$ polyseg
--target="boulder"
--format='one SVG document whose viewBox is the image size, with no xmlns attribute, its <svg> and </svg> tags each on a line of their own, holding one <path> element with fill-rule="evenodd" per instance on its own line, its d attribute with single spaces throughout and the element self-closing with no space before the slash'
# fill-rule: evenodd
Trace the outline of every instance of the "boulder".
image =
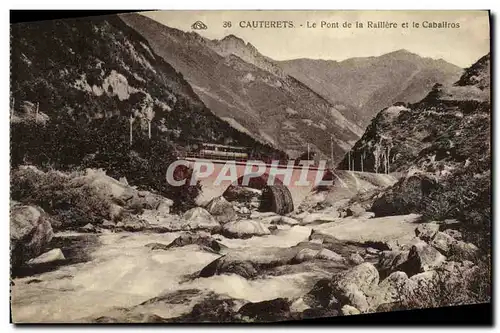
<svg viewBox="0 0 500 333">
<path fill-rule="evenodd" d="M 263 191 L 248 187 L 231 185 L 226 190 L 223 195 L 224 198 L 231 202 L 235 201 L 240 202 L 249 202 L 256 198 L 260 197 Z"/>
<path fill-rule="evenodd" d="M 454 238 L 442 232 L 437 232 L 432 240 L 429 244 L 432 246 L 444 255 L 448 255 L 452 245 L 455 241 Z"/>
<path fill-rule="evenodd" d="M 112 229 L 117 225 L 112 221 L 106 220 L 107 219 L 103 220 L 102 224 L 101 225 L 103 228 Z"/>
<path fill-rule="evenodd" d="M 41 254 L 43 250 L 52 239 L 53 233 L 51 225 L 43 210 L 34 206 L 16 205 L 12 205 L 10 211 L 10 233 L 11 255 L 11 263 L 13 268 L 17 267 L 29 260 Z"/>
<path fill-rule="evenodd" d="M 436 234 L 439 230 L 439 224 L 435 223 L 421 223 L 415 230 L 415 235 L 421 239 L 428 242 L 429 241 L 433 239 Z"/>
<path fill-rule="evenodd" d="M 368 300 L 370 305 L 375 310 L 380 304 L 397 302 L 401 301 L 402 294 L 405 289 L 409 279 L 406 273 L 399 271 L 392 273 L 386 278 L 380 282 L 377 289 Z"/>
<path fill-rule="evenodd" d="M 401 265 L 405 263 L 408 259 L 409 254 L 409 250 L 393 250 L 391 251 L 384 251 L 380 252 L 379 256 L 378 265 L 381 275 L 386 276 L 393 272 L 400 270 Z"/>
<path fill-rule="evenodd" d="M 360 204 L 356 203 L 354 203 L 346 209 L 346 216 L 349 217 L 349 216 L 358 217 L 362 216 L 366 211 Z"/>
<path fill-rule="evenodd" d="M 156 207 L 156 211 L 161 215 L 166 215 L 170 214 L 171 207 L 173 206 L 173 201 L 169 199 L 163 198 L 165 199 L 161 199 Z"/>
<path fill-rule="evenodd" d="M 56 248 L 44 253 L 37 257 L 28 261 L 28 264 L 33 265 L 48 263 L 57 261 L 64 260 L 66 259 L 63 253 L 60 248 Z"/>
<path fill-rule="evenodd" d="M 237 321 L 236 314 L 234 310 L 238 305 L 238 301 L 233 299 L 228 298 L 226 299 L 208 299 L 204 300 L 200 303 L 195 305 L 190 313 L 184 318 L 184 322 L 189 323 L 212 322 L 222 322 L 233 323 Z"/>
<path fill-rule="evenodd" d="M 467 243 L 459 240 L 450 243 L 450 249 L 449 254 L 454 260 L 463 261 L 477 261 L 480 251 L 478 247 L 471 243 Z"/>
<path fill-rule="evenodd" d="M 324 260 L 343 261 L 344 261 L 344 258 L 342 256 L 335 252 L 328 249 L 322 249 L 316 254 L 315 258 L 317 259 Z"/>
<path fill-rule="evenodd" d="M 229 274 L 236 274 L 248 279 L 253 278 L 261 271 L 285 265 L 291 263 L 298 252 L 307 244 L 302 245 L 289 248 L 267 247 L 243 248 L 234 248 L 227 254 L 213 261 L 202 269 L 199 274 L 200 277 L 209 277 L 214 275 Z"/>
<path fill-rule="evenodd" d="M 346 284 L 338 285 L 333 285 L 334 294 L 335 298 L 339 301 L 340 305 L 352 305 L 358 309 L 362 312 L 366 312 L 369 310 L 369 306 L 367 298 L 365 294 L 361 291 L 357 285 L 350 283 Z"/>
<path fill-rule="evenodd" d="M 116 221 L 120 219 L 123 215 L 123 208 L 117 204 L 111 203 L 109 207 L 109 218 L 114 221 Z"/>
<path fill-rule="evenodd" d="M 260 236 L 269 235 L 271 232 L 265 225 L 258 221 L 252 220 L 240 220 L 238 221 L 233 221 L 225 224 L 222 229 L 222 233 L 227 237 L 234 238 L 249 238 L 253 236 Z"/>
<path fill-rule="evenodd" d="M 318 223 L 325 222 L 332 222 L 338 220 L 338 215 L 329 214 L 317 213 L 309 213 L 304 216 L 301 223 L 302 225 L 310 224 L 314 222 Z"/>
<path fill-rule="evenodd" d="M 246 260 L 240 260 L 231 258 L 226 255 L 213 261 L 202 269 L 199 274 L 199 277 L 208 277 L 216 275 L 229 274 L 234 274 L 244 277 L 242 278 L 250 279 L 256 277 L 258 274 L 258 270 L 254 267 L 254 263 L 250 261 Z"/>
<path fill-rule="evenodd" d="M 273 212 L 252 212 L 250 215 L 250 219 L 259 219 L 274 216 L 280 216 Z"/>
<path fill-rule="evenodd" d="M 356 252 L 351 254 L 348 259 L 350 263 L 355 264 L 353 265 L 358 265 L 363 263 L 364 261 L 363 257 L 358 253 Z"/>
<path fill-rule="evenodd" d="M 196 207 L 191 209 L 184 213 L 182 217 L 184 221 L 183 222 L 180 230 L 198 230 L 198 229 L 216 232 L 220 230 L 220 225 L 210 213 L 206 210 L 200 207 Z"/>
<path fill-rule="evenodd" d="M 155 250 L 165 250 L 169 249 L 169 247 L 168 245 L 156 242 L 152 243 L 149 243 L 144 246 L 154 251 Z"/>
<path fill-rule="evenodd" d="M 301 302 L 307 306 L 311 308 L 324 308 L 329 307 L 337 303 L 338 301 L 334 296 L 333 291 L 332 284 L 330 279 L 322 279 L 317 282 L 310 291 L 301 298 Z"/>
<path fill-rule="evenodd" d="M 422 288 L 426 289 L 431 288 L 433 288 L 438 277 L 438 273 L 434 270 L 430 270 L 428 271 L 422 272 L 411 276 L 409 280 L 413 283 L 413 287 L 411 290 L 415 288 L 420 288 L 422 291 Z"/>
<path fill-rule="evenodd" d="M 456 240 L 462 240 L 462 234 L 458 230 L 452 229 L 446 229 L 442 232 L 452 237 Z"/>
<path fill-rule="evenodd" d="M 212 199 L 206 207 L 207 211 L 220 223 L 226 223 L 233 220 L 237 217 L 236 211 L 234 209 L 232 204 L 227 201 L 224 197 L 220 196 Z"/>
<path fill-rule="evenodd" d="M 284 298 L 278 298 L 276 299 L 253 303 L 248 303 L 244 305 L 239 309 L 238 314 L 243 320 L 248 321 L 269 322 L 276 321 L 285 320 L 290 318 L 290 305 L 288 300 Z"/>
<path fill-rule="evenodd" d="M 126 218 L 122 221 L 120 221 L 124 224 L 120 227 L 127 231 L 133 232 L 142 231 L 148 228 L 149 227 L 149 223 L 145 220 L 136 216 L 131 215 Z M 118 227 L 118 223 L 116 226 Z"/>
<path fill-rule="evenodd" d="M 356 308 L 350 305 L 345 305 L 341 308 L 341 312 L 343 316 L 354 315 L 355 315 L 362 313 Z"/>
<path fill-rule="evenodd" d="M 270 216 L 261 218 L 260 221 L 265 224 L 275 224 L 280 222 L 282 217 L 279 215 L 273 215 L 275 216 Z"/>
<path fill-rule="evenodd" d="M 433 247 L 425 243 L 423 244 L 414 245 L 409 252 L 407 261 L 400 265 L 399 264 L 398 270 L 404 271 L 409 276 L 435 269 L 442 265 L 447 258 L 443 255 Z"/>
<path fill-rule="evenodd" d="M 370 263 L 363 263 L 344 272 L 338 273 L 333 276 L 332 281 L 335 284 L 339 286 L 346 286 L 350 284 L 354 285 L 361 291 L 366 294 L 369 294 L 373 289 L 377 287 L 379 280 L 379 274 L 375 266 Z"/>
<path fill-rule="evenodd" d="M 186 233 L 181 235 L 177 238 L 173 240 L 170 244 L 166 245 L 164 249 L 168 249 L 174 247 L 181 247 L 194 244 L 198 245 L 204 249 L 208 249 L 215 252 L 219 252 L 225 246 L 213 238 L 210 234 L 192 233 Z"/>
<path fill-rule="evenodd" d="M 240 213 L 243 214 L 250 214 L 250 212 L 249 208 L 248 208 L 244 206 L 242 208 L 241 206 Z"/>
<path fill-rule="evenodd" d="M 321 251 L 308 248 L 303 248 L 305 249 L 300 250 L 294 258 L 293 261 L 297 263 L 298 263 L 310 260 L 315 259 L 317 255 L 317 254 Z"/>
<path fill-rule="evenodd" d="M 84 226 L 79 228 L 80 231 L 85 232 L 94 233 L 98 231 L 98 230 L 95 226 L 90 223 L 89 223 L 85 225 Z"/>
<path fill-rule="evenodd" d="M 367 247 L 366 250 L 365 250 L 367 254 L 376 255 L 381 251 L 379 250 L 371 247 Z"/>
<path fill-rule="evenodd" d="M 359 217 L 363 219 L 370 219 L 375 218 L 375 213 L 371 212 L 366 212 L 359 216 Z"/>
<path fill-rule="evenodd" d="M 281 216 L 280 218 L 276 223 L 288 225 L 292 226 L 300 224 L 299 223 L 299 221 L 293 218 L 286 216 Z"/>
</svg>

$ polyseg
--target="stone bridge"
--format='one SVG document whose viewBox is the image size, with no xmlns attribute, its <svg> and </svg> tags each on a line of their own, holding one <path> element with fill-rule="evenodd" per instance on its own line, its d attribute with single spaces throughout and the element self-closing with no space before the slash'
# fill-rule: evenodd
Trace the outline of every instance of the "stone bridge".
<svg viewBox="0 0 500 333">
<path fill-rule="evenodd" d="M 268 164 L 261 161 L 230 161 L 196 158 L 185 158 L 180 161 L 194 170 L 193 177 L 201 184 L 201 192 L 195 201 L 201 206 L 205 205 L 214 198 L 222 195 L 231 184 L 247 184 L 254 179 L 265 181 L 268 185 L 281 184 L 285 185 L 290 191 L 295 209 L 299 206 L 310 193 L 319 185 L 332 185 L 334 191 L 341 191 L 345 197 L 346 193 L 351 195 L 375 187 L 384 187 L 394 184 L 398 179 L 392 174 L 380 174 L 341 170 L 336 170 L 330 174 L 330 181 L 323 180 L 327 170 L 325 166 L 294 165 L 292 160 L 289 165 Z"/>
</svg>

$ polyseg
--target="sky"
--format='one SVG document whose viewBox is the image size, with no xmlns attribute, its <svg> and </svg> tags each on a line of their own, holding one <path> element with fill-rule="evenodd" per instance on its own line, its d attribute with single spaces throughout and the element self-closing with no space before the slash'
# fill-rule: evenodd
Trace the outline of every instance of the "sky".
<svg viewBox="0 0 500 333">
<path fill-rule="evenodd" d="M 333 60 L 339 61 L 354 57 L 377 56 L 397 50 L 404 49 L 422 56 L 445 60 L 461 67 L 467 67 L 489 52 L 490 44 L 488 11 L 307 11 L 213 11 L 165 11 L 143 12 L 142 14 L 168 26 L 185 31 L 195 31 L 205 37 L 212 39 L 220 39 L 231 33 L 252 44 L 263 54 L 275 60 L 284 60 L 302 58 Z M 294 28 L 258 28 L 240 27 L 247 25 L 249 21 L 293 21 Z M 370 20 L 374 25 L 378 22 L 396 23 L 398 27 L 382 28 L 367 27 Z M 207 26 L 207 30 L 193 30 L 190 25 L 199 20 Z M 428 28 L 429 22 L 441 23 L 448 22 L 447 28 Z M 224 22 L 231 22 L 231 27 L 224 27 Z M 321 21 L 331 25 L 321 27 Z M 344 23 L 350 23 L 352 27 L 343 27 Z M 356 22 L 362 23 L 363 27 L 356 27 Z M 403 23 L 407 23 L 409 27 L 402 27 Z M 412 23 L 418 23 L 420 27 L 415 27 Z"/>
</svg>

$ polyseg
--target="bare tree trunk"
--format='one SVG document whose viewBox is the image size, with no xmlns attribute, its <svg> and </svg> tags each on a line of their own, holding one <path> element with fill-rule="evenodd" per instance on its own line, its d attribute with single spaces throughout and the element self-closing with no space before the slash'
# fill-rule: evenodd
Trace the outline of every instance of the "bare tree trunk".
<svg viewBox="0 0 500 333">
<path fill-rule="evenodd" d="M 350 172 L 351 168 L 351 153 L 349 150 L 348 155 L 348 169 Z"/>
<path fill-rule="evenodd" d="M 11 117 L 14 116 L 15 100 L 14 96 L 12 99 L 11 106 Z"/>
<path fill-rule="evenodd" d="M 129 123 L 129 140 L 130 138 L 129 144 L 132 145 L 133 141 L 133 130 L 132 126 L 133 122 L 133 118 L 131 117 L 130 116 Z"/>
<path fill-rule="evenodd" d="M 37 102 L 35 117 L 35 121 L 38 122 L 39 106 L 39 102 Z"/>
<path fill-rule="evenodd" d="M 361 172 L 365 171 L 364 170 L 363 162 L 365 161 L 363 161 L 365 153 L 363 150 L 363 152 L 360 156 L 360 162 Z"/>
<path fill-rule="evenodd" d="M 152 121 L 148 120 L 148 136 L 150 140 L 151 138 L 151 122 Z"/>
</svg>

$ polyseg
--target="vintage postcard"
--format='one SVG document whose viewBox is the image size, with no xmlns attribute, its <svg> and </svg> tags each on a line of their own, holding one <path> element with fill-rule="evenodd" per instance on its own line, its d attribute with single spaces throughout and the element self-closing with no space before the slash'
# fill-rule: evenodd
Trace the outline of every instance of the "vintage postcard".
<svg viewBox="0 0 500 333">
<path fill-rule="evenodd" d="M 297 322 L 406 310 L 491 303 L 491 169 L 490 12 L 484 11 L 150 11 L 10 23 L 10 196 L 11 313 L 12 323 L 230 323 Z"/>
</svg>

